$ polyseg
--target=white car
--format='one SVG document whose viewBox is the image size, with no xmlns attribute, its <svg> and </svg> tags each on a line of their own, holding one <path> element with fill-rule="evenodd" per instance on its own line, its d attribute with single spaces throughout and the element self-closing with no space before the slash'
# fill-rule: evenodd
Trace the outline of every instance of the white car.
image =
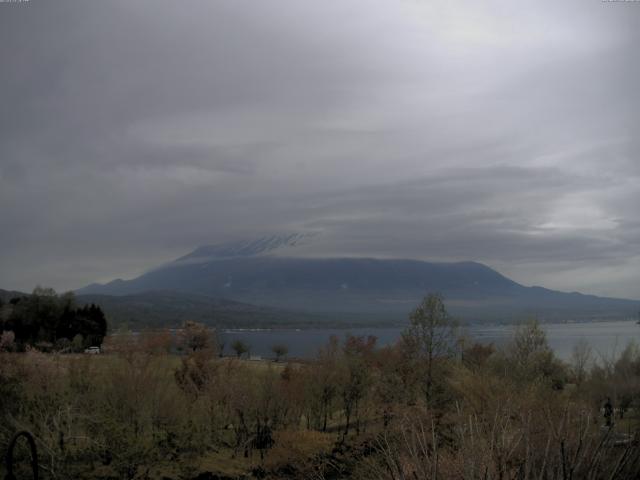
<svg viewBox="0 0 640 480">
<path fill-rule="evenodd" d="M 84 353 L 87 354 L 100 354 L 101 352 L 100 347 L 93 346 L 84 350 Z"/>
</svg>

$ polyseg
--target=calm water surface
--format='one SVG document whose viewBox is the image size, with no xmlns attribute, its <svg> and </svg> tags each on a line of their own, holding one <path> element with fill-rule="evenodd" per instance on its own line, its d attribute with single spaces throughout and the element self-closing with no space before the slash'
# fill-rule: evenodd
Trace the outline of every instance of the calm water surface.
<svg viewBox="0 0 640 480">
<path fill-rule="evenodd" d="M 241 339 L 251 347 L 251 354 L 266 357 L 272 357 L 271 347 L 276 344 L 284 344 L 289 348 L 289 357 L 309 358 L 315 356 L 319 348 L 326 344 L 331 335 L 335 335 L 342 340 L 347 334 L 358 335 L 375 335 L 378 339 L 378 345 L 386 345 L 395 342 L 400 336 L 403 328 L 390 328 L 317 329 L 301 330 L 225 330 L 222 335 L 222 339 L 225 344 L 225 353 L 231 353 L 230 344 L 237 339 Z M 564 323 L 542 325 L 547 333 L 548 343 L 559 357 L 566 360 L 570 358 L 573 347 L 581 339 L 586 340 L 591 346 L 596 357 L 618 355 L 632 339 L 640 344 L 640 326 L 633 321 L 614 322 Z M 476 340 L 483 343 L 492 343 L 498 346 L 503 345 L 511 339 L 515 326 L 475 326 L 465 328 L 469 335 Z"/>
</svg>

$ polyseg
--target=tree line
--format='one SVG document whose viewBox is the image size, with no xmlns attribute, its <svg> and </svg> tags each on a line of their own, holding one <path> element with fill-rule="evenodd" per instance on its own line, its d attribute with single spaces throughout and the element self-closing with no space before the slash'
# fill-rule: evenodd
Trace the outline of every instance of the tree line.
<svg viewBox="0 0 640 480">
<path fill-rule="evenodd" d="M 71 292 L 59 295 L 53 289 L 36 287 L 31 294 L 11 298 L 6 305 L 0 305 L 0 331 L 2 335 L 0 342 L 0 348 L 23 351 L 28 347 L 36 347 L 44 351 L 60 350 L 65 351 L 78 351 L 91 346 L 100 346 L 107 332 L 107 321 L 104 313 L 98 305 L 93 304 L 81 306 L 76 306 L 74 296 Z"/>
</svg>

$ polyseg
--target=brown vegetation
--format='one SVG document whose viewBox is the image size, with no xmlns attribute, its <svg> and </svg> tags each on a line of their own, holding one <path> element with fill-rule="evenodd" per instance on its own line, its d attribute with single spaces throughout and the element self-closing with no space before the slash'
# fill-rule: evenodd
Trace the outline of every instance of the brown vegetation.
<svg viewBox="0 0 640 480">
<path fill-rule="evenodd" d="M 499 479 L 595 479 L 634 478 L 640 467 L 636 414 L 640 385 L 640 349 L 631 344 L 619 358 L 593 364 L 585 346 L 578 347 L 571 365 L 560 362 L 548 347 L 543 330 L 534 321 L 518 329 L 510 345 L 502 349 L 460 340 L 438 297 L 428 297 L 414 313 L 410 327 L 397 345 L 377 349 L 375 337 L 332 338 L 311 362 L 252 362 L 238 358 L 219 358 L 217 342 L 210 331 L 197 324 L 188 324 L 179 339 L 184 355 L 171 354 L 173 337 L 166 332 L 111 336 L 102 356 L 46 354 L 35 351 L 0 354 L 0 445 L 7 445 L 14 432 L 26 429 L 35 435 L 43 478 L 141 479 L 150 478 L 192 479 L 208 471 L 222 478 Z M 601 407 L 609 396 L 614 407 L 613 427 L 605 429 Z"/>
</svg>

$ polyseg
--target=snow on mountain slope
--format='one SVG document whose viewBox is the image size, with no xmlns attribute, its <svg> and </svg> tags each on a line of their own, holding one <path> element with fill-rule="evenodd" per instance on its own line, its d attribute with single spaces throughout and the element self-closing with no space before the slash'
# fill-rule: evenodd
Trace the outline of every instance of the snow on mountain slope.
<svg viewBox="0 0 640 480">
<path fill-rule="evenodd" d="M 180 258 L 173 263 L 179 263 L 202 262 L 209 260 L 215 260 L 225 258 L 248 257 L 261 255 L 282 254 L 291 249 L 309 243 L 316 234 L 311 233 L 294 233 L 290 234 L 265 236 L 255 239 L 204 246 L 199 247 L 192 252 Z"/>
</svg>

